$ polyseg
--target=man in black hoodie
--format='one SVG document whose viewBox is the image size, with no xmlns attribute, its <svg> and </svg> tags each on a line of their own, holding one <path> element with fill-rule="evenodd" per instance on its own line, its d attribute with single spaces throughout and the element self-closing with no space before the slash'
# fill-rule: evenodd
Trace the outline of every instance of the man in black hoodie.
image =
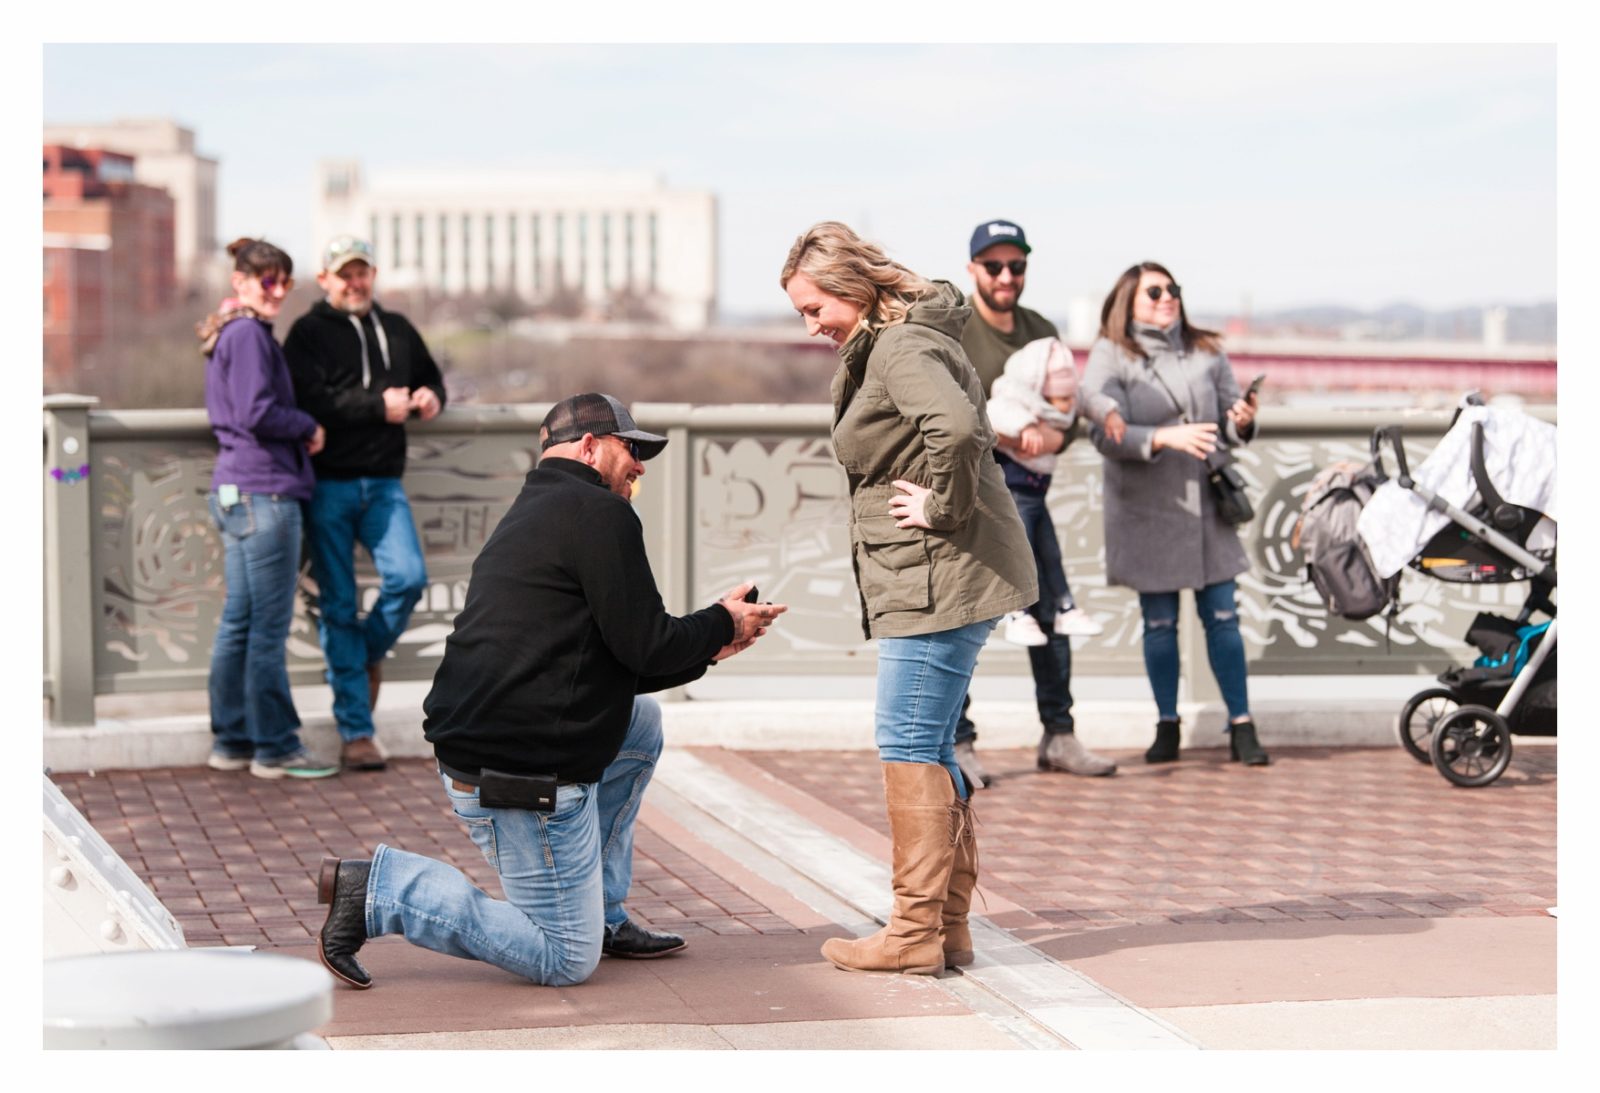
<svg viewBox="0 0 1600 1093">
<path fill-rule="evenodd" d="M 640 521 L 631 506 L 633 484 L 668 439 L 639 430 L 624 405 L 606 394 L 588 393 L 557 402 L 541 426 L 541 459 L 474 562 L 466 598 L 425 703 L 424 737 L 433 744 L 444 790 L 471 837 L 499 873 L 505 900 L 493 899 L 452 866 L 380 843 L 370 861 L 324 859 L 318 898 L 331 906 L 320 936 L 320 959 L 342 981 L 361 989 L 373 982 L 355 955 L 368 938 L 397 933 L 433 951 L 482 960 L 541 984 L 566 985 L 586 980 L 603 955 L 634 959 L 664 956 L 686 947 L 684 938 L 639 927 L 622 906 L 630 888 L 634 824 L 662 745 L 661 710 L 648 693 L 686 684 L 757 640 L 786 606 L 745 601 L 751 585 L 741 584 L 711 606 L 681 617 L 668 614 L 649 568 Z"/>
<path fill-rule="evenodd" d="M 370 245 L 352 236 L 340 235 L 327 246 L 317 281 L 327 296 L 293 324 L 284 345 L 298 404 L 326 430 L 326 446 L 312 459 L 316 489 L 307 511 L 307 532 L 320 609 L 319 630 L 342 748 L 340 757 L 346 769 L 382 770 L 386 758 L 374 739 L 373 713 L 383 660 L 404 629 L 427 583 L 422 550 L 401 480 L 406 460 L 405 420 L 412 416 L 431 421 L 445 406 L 445 389 L 437 366 L 418 332 L 403 316 L 380 308 L 372 298 L 376 272 Z M 359 618 L 354 553 L 358 542 L 370 553 L 380 578 L 379 596 L 364 621 Z"/>
</svg>

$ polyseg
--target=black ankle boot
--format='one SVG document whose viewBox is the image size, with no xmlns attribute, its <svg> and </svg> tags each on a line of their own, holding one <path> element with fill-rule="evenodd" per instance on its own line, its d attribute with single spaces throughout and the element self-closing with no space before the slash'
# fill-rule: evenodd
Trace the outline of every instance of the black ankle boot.
<svg viewBox="0 0 1600 1093">
<path fill-rule="evenodd" d="M 331 906 L 320 934 L 319 950 L 321 961 L 335 976 L 358 989 L 368 989 L 372 984 L 371 976 L 354 956 L 367 939 L 365 920 L 366 891 L 371 861 L 323 858 L 318 884 L 318 902 Z"/>
<path fill-rule="evenodd" d="M 1145 754 L 1145 761 L 1150 764 L 1176 761 L 1179 757 L 1180 731 L 1180 719 L 1162 719 L 1157 722 L 1155 740 Z"/>
<path fill-rule="evenodd" d="M 1253 721 L 1246 721 L 1230 725 L 1229 730 L 1231 759 L 1252 766 L 1270 765 L 1271 758 L 1261 747 Z"/>
</svg>

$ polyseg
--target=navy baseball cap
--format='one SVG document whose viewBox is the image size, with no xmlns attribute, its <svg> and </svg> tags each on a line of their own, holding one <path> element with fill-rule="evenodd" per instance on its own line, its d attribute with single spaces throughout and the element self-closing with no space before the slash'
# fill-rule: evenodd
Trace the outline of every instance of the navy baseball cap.
<svg viewBox="0 0 1600 1093">
<path fill-rule="evenodd" d="M 969 257 L 974 259 L 986 249 L 997 244 L 1008 243 L 1016 246 L 1026 254 L 1031 252 L 1031 248 L 1027 242 L 1023 229 L 1013 222 L 1005 220 L 991 220 L 978 225 L 971 237 L 969 249 Z"/>
<path fill-rule="evenodd" d="M 541 452 L 556 444 L 580 440 L 587 433 L 597 437 L 612 435 L 636 442 L 640 460 L 648 460 L 659 454 L 667 444 L 667 438 L 640 430 L 628 410 L 619 400 L 603 393 L 586 393 L 569 397 L 555 404 L 547 414 L 540 428 Z"/>
</svg>

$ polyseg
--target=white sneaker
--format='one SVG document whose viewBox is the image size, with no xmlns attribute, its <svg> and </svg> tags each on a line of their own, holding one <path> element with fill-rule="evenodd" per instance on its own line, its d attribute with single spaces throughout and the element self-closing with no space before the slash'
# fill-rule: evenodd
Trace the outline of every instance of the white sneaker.
<svg viewBox="0 0 1600 1093">
<path fill-rule="evenodd" d="M 1094 636 L 1103 633 L 1103 626 L 1084 611 L 1075 606 L 1058 612 L 1052 628 L 1057 635 L 1076 636 Z"/>
<path fill-rule="evenodd" d="M 1004 640 L 1014 644 L 1029 647 L 1037 647 L 1047 645 L 1049 639 L 1030 612 L 1016 611 L 1005 616 Z"/>
</svg>

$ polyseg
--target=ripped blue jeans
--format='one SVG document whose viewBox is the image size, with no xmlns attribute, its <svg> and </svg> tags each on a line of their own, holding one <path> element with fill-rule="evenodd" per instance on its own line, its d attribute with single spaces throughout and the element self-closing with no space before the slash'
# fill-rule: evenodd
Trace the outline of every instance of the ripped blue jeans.
<svg viewBox="0 0 1600 1093">
<path fill-rule="evenodd" d="M 1227 707 L 1230 723 L 1249 717 L 1246 656 L 1238 625 L 1235 581 L 1229 579 L 1194 591 L 1196 606 L 1204 629 L 1210 666 Z M 1176 719 L 1180 668 L 1178 629 L 1179 592 L 1139 593 L 1143 622 L 1143 647 L 1146 670 L 1161 719 Z"/>
</svg>

